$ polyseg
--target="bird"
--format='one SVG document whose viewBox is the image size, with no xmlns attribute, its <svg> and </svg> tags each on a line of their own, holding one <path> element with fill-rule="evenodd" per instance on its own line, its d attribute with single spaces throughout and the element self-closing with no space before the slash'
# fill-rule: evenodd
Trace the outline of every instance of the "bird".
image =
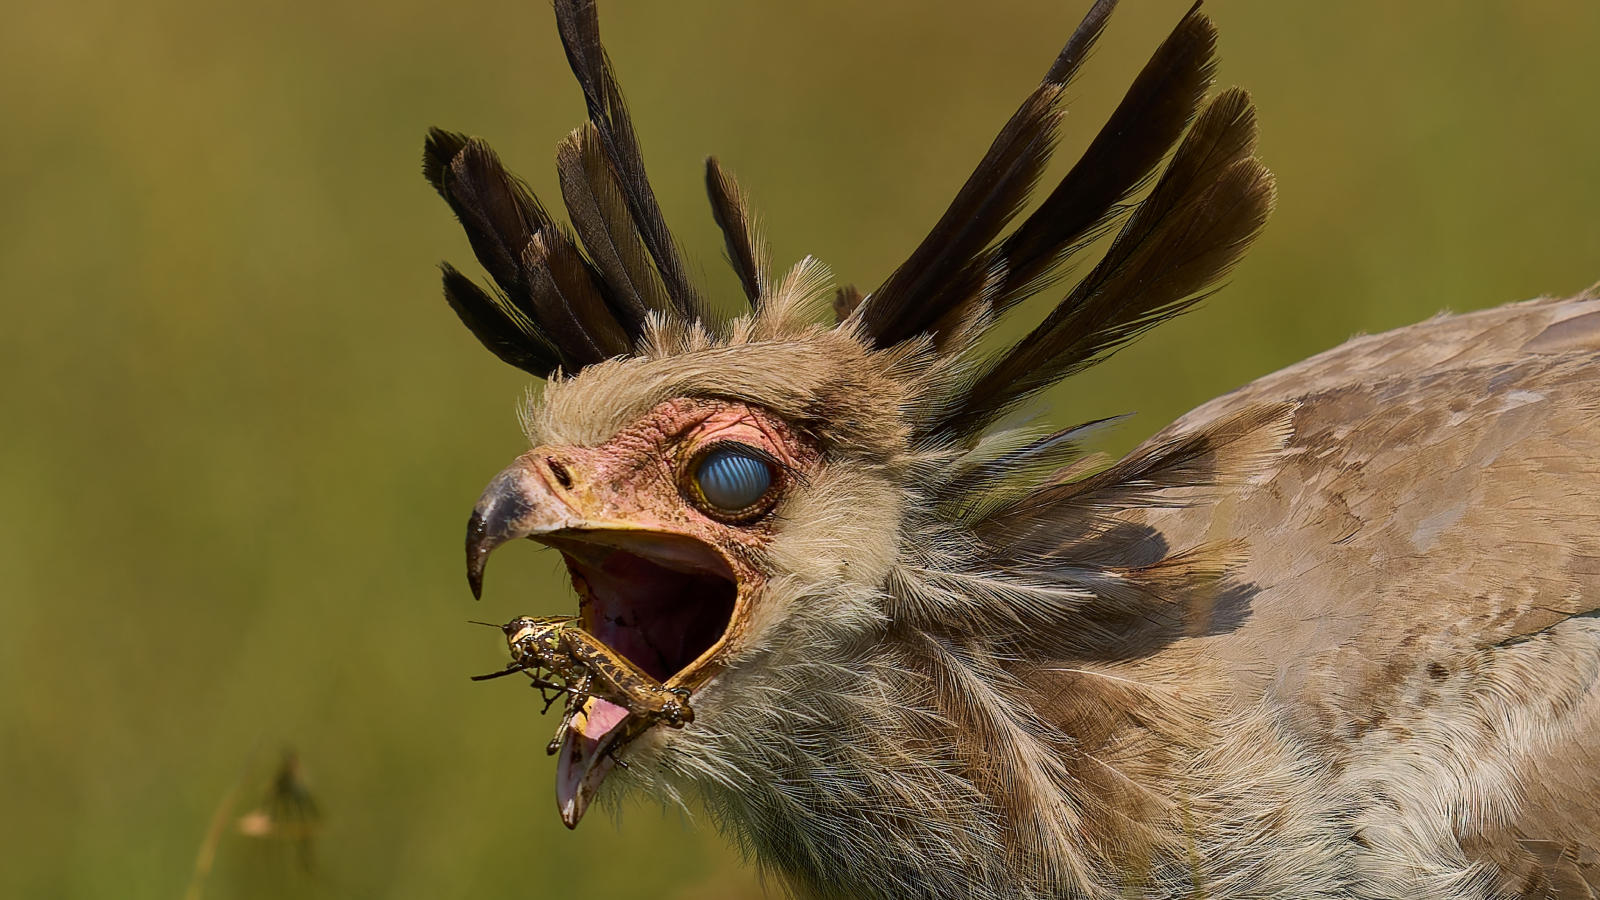
<svg viewBox="0 0 1600 900">
<path fill-rule="evenodd" d="M 466 544 L 469 585 L 478 597 L 491 551 L 524 538 L 558 550 L 572 581 L 582 632 L 692 704 L 693 721 L 673 728 L 603 698 L 585 697 L 556 749 L 557 812 L 573 828 L 591 804 L 639 794 L 701 807 L 729 840 L 797 896 L 815 898 L 1578 898 L 1600 894 L 1600 288 L 1429 321 L 1344 344 L 1199 406 L 1118 460 L 1091 451 L 1103 420 L 1054 431 L 1029 424 L 1034 398 L 1213 294 L 1268 222 L 1275 179 L 1256 155 L 1257 117 L 1244 89 L 1213 90 L 1218 30 L 1197 4 L 1180 18 L 1066 176 L 1030 207 L 1061 126 L 1063 96 L 1111 17 L 1116 0 L 1097 0 L 925 238 L 875 290 L 838 285 L 815 258 L 774 270 L 749 196 L 714 156 L 704 162 L 707 197 L 743 294 L 739 311 L 719 313 L 692 274 L 654 196 L 592 0 L 554 0 L 557 27 L 588 116 L 557 148 L 557 168 L 568 224 L 559 223 L 482 139 L 434 128 L 426 138 L 423 172 L 460 221 L 492 287 L 443 264 L 444 297 L 463 323 L 498 358 L 545 382 L 522 415 L 531 447 L 491 480 L 470 514 Z M 1041 317 L 1021 301 L 1042 293 L 1054 299 Z M 997 349 L 1001 322 L 1027 332 Z"/>
</svg>

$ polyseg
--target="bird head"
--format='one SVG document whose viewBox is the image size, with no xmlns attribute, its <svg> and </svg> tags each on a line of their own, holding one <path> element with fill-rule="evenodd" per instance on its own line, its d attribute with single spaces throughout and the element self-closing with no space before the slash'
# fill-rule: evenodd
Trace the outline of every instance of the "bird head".
<svg viewBox="0 0 1600 900">
<path fill-rule="evenodd" d="M 695 720 L 681 729 L 652 723 L 601 699 L 588 699 L 560 750 L 557 791 L 563 820 L 574 826 L 602 785 L 628 781 L 672 798 L 691 790 L 709 798 L 719 818 L 778 855 L 801 853 L 803 822 L 835 801 L 841 816 L 963 809 L 938 840 L 994 848 L 993 821 L 1031 816 L 968 772 L 944 745 L 982 703 L 1007 704 L 1000 655 L 1025 653 L 1023 643 L 972 644 L 1061 624 L 1099 597 L 1114 606 L 1138 590 L 1126 559 L 1092 549 L 1110 491 L 1129 497 L 1217 476 L 1217 448 L 1262 428 L 1264 420 L 1239 423 L 1106 468 L 1085 463 L 1082 427 L 1046 434 L 997 425 L 1041 390 L 1099 361 L 1154 324 L 1190 308 L 1238 259 L 1263 225 L 1272 201 L 1272 177 L 1253 156 L 1255 123 L 1247 95 L 1233 88 L 1208 101 L 1215 33 L 1210 21 L 1193 9 L 1159 48 L 1083 158 L 1026 218 L 1020 215 L 1048 160 L 1061 119 L 1060 97 L 1110 16 L 1114 0 L 1098 1 L 923 243 L 870 295 L 834 286 L 825 267 L 808 257 L 774 278 L 748 197 L 714 157 L 706 161 L 707 193 L 749 308 L 719 318 L 689 278 L 645 176 L 637 139 L 603 49 L 593 2 L 556 0 L 557 26 L 590 115 L 558 148 L 558 169 L 571 229 L 558 224 L 480 139 L 434 129 L 426 143 L 424 173 L 456 213 L 497 291 L 444 266 L 445 297 L 464 323 L 497 356 L 547 382 L 524 416 L 532 448 L 493 478 L 472 512 L 467 535 L 468 576 L 476 595 L 493 549 L 526 538 L 558 550 L 572 579 L 583 629 L 654 679 L 691 693 Z M 1025 337 L 994 353 L 979 342 L 1028 295 L 1060 285 L 1063 265 L 1107 233 L 1105 253 Z M 1085 556 L 1074 567 L 1042 566 L 1075 540 Z M 811 833 L 848 833 L 837 820 Z M 612 752 L 626 743 L 626 769 Z"/>
<path fill-rule="evenodd" d="M 549 385 L 526 419 L 534 447 L 492 480 L 468 524 L 468 575 L 478 591 L 489 552 L 508 541 L 528 538 L 559 550 L 571 576 L 584 629 L 667 687 L 691 691 L 698 720 L 735 728 L 743 704 L 712 688 L 728 669 L 752 665 L 803 609 L 822 616 L 829 632 L 866 634 L 883 626 L 883 610 L 870 599 L 897 558 L 908 466 L 915 465 L 901 408 L 912 380 L 906 377 L 915 353 L 871 351 L 849 328 L 818 328 L 806 313 L 831 296 L 819 267 L 807 261 L 766 298 L 765 315 L 751 315 L 723 340 L 700 334 L 702 349 L 607 360 Z M 607 750 L 637 728 L 606 701 L 594 701 L 560 751 L 559 800 L 564 820 L 575 823 L 614 763 Z M 658 727 L 628 751 L 636 757 L 675 734 Z"/>
</svg>

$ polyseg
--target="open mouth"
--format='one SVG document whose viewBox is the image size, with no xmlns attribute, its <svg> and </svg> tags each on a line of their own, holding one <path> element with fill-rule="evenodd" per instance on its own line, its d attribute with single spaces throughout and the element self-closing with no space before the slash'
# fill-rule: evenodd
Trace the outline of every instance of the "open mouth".
<svg viewBox="0 0 1600 900">
<path fill-rule="evenodd" d="M 738 602 L 738 587 L 733 573 L 720 554 L 695 539 L 659 532 L 599 531 L 580 534 L 541 535 L 537 539 L 562 551 L 580 601 L 582 627 L 651 677 L 672 687 L 693 687 L 705 677 L 714 651 L 726 636 Z"/>
<path fill-rule="evenodd" d="M 696 540 L 671 533 L 624 530 L 563 531 L 538 535 L 534 538 L 561 551 L 580 599 L 581 627 L 646 674 L 669 687 L 685 687 L 691 692 L 715 674 L 717 652 L 726 640 L 740 600 L 737 580 L 730 566 L 715 550 Z M 615 752 L 653 727 L 657 723 L 597 696 L 585 699 L 558 747 L 557 803 L 564 824 L 575 827 L 607 775 L 617 763 Z"/>
</svg>

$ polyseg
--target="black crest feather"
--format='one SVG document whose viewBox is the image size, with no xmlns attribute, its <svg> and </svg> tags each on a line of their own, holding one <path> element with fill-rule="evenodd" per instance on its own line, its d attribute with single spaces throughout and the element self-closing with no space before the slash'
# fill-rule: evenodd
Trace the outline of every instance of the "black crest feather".
<svg viewBox="0 0 1600 900">
<path fill-rule="evenodd" d="M 502 297 L 497 297 L 486 292 L 470 279 L 446 263 L 441 266 L 446 300 L 469 330 L 492 352 L 503 361 L 523 370 L 534 373 L 550 372 L 560 365 L 560 354 L 538 328 L 523 314 Z"/>
<path fill-rule="evenodd" d="M 606 157 L 617 175 L 619 187 L 641 240 L 654 261 L 667 292 L 679 312 L 686 320 L 704 318 L 704 305 L 681 260 L 676 243 L 668 229 L 647 176 L 638 140 L 609 60 L 600 41 L 598 14 L 594 0 L 556 0 L 554 5 L 559 33 L 571 68 L 582 88 L 589 115 Z"/>
<path fill-rule="evenodd" d="M 1007 409 L 1041 389 L 1094 364 L 1151 327 L 1186 310 L 1201 299 L 1205 290 L 1228 273 L 1263 227 L 1275 196 L 1272 175 L 1254 158 L 1255 122 L 1246 92 L 1231 88 L 1210 104 L 1151 193 L 1128 220 L 1101 260 L 1039 327 L 981 370 L 958 406 L 934 431 L 952 435 L 976 434 Z"/>
<path fill-rule="evenodd" d="M 593 123 L 586 123 L 568 136 L 558 148 L 557 164 L 564 201 L 574 227 L 611 292 L 615 304 L 627 311 L 623 322 L 637 339 L 648 311 L 665 312 L 675 310 L 630 215 L 618 177 L 606 157 Z"/>
<path fill-rule="evenodd" d="M 1130 194 L 1145 181 L 1182 134 L 1203 99 L 1214 68 L 1215 29 L 1207 18 L 1197 14 L 1198 3 L 1155 52 L 1109 119 L 1074 166 L 1041 205 L 1003 243 L 998 253 L 1005 266 L 1004 281 L 992 303 L 998 313 L 1048 285 L 1055 270 L 1079 249 L 1102 232 Z"/>
<path fill-rule="evenodd" d="M 746 297 L 753 306 L 757 305 L 766 287 L 766 273 L 765 250 L 755 226 L 754 217 L 746 198 L 731 174 L 722 169 L 716 157 L 712 155 L 705 160 L 706 185 L 715 220 L 724 236 L 728 260 L 737 273 Z"/>
<path fill-rule="evenodd" d="M 1004 127 L 933 230 L 883 285 L 866 299 L 861 312 L 864 329 L 878 347 L 890 346 L 936 328 L 934 324 L 958 319 L 973 303 L 981 302 L 993 252 L 990 245 L 1023 206 L 1051 156 L 1061 115 L 1057 108 L 1064 86 L 1078 71 L 1113 11 L 1116 0 L 1099 0 L 1081 22 L 1041 82 Z"/>
<path fill-rule="evenodd" d="M 548 375 L 550 368 L 543 366 L 553 348 L 561 366 L 572 369 L 630 352 L 632 343 L 598 287 L 596 274 L 567 234 L 555 224 L 524 184 L 507 171 L 485 142 L 435 130 L 425 148 L 425 173 L 458 216 L 478 259 L 505 294 L 505 309 L 514 309 L 523 320 L 492 315 L 482 300 L 489 295 L 468 292 L 457 272 L 454 282 L 446 272 L 447 299 L 466 322 L 465 308 L 476 311 L 469 325 L 482 340 L 486 329 L 496 329 L 490 349 L 508 360 L 505 348 L 522 341 L 526 346 L 512 356 L 536 367 L 533 374 Z"/>
<path fill-rule="evenodd" d="M 1067 261 L 1127 216 L 1106 254 L 1026 338 L 980 364 L 918 429 L 924 439 L 968 443 L 1019 401 L 1104 358 L 1144 330 L 1193 306 L 1237 261 L 1264 224 L 1274 196 L 1271 176 L 1254 158 L 1255 123 L 1247 94 L 1225 91 L 1198 116 L 1214 71 L 1215 29 L 1196 3 L 1152 56 L 1085 153 L 1041 204 L 1005 237 L 1049 160 L 1062 117 L 1059 101 L 1106 26 L 1117 0 L 1097 0 L 1033 92 L 1022 102 L 931 232 L 877 290 L 864 297 L 852 287 L 839 291 L 834 311 L 882 349 L 927 334 L 941 353 L 960 326 L 997 317 L 1058 280 Z M 492 295 L 446 265 L 446 299 L 474 334 L 501 359 L 542 377 L 637 351 L 651 315 L 679 321 L 705 320 L 705 304 L 689 276 L 646 175 L 638 139 L 601 39 L 594 0 L 554 0 L 564 52 L 584 94 L 589 120 L 562 143 L 556 155 L 562 193 L 577 240 L 555 221 L 482 140 L 434 128 L 425 143 L 424 174 L 457 214 L 479 260 L 501 291 Z M 747 196 L 714 157 L 706 159 L 707 194 L 745 297 L 755 306 L 769 287 L 766 255 Z M 1130 200 L 1151 179 L 1176 143 L 1179 149 L 1142 203 Z M 1064 438 L 1039 456 L 1070 455 Z"/>
</svg>

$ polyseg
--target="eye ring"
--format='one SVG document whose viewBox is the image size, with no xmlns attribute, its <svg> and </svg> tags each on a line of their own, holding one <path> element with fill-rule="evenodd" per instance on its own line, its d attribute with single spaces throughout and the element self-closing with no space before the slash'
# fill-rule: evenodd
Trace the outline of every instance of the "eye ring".
<svg viewBox="0 0 1600 900">
<path fill-rule="evenodd" d="M 782 466 L 765 451 L 739 442 L 725 441 L 710 445 L 695 455 L 685 472 L 684 481 L 687 495 L 707 514 L 719 519 L 739 523 L 754 520 L 769 511 L 777 497 Z"/>
</svg>

